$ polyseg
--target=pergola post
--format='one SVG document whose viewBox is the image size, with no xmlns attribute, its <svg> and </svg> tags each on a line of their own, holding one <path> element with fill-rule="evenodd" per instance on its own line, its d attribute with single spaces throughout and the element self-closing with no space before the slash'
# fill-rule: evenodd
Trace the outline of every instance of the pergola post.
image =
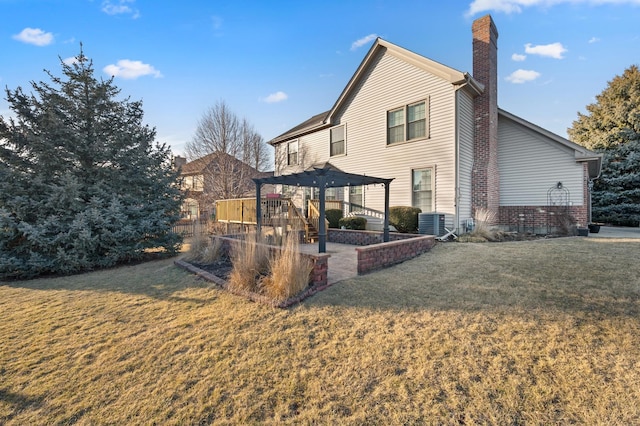
<svg viewBox="0 0 640 426">
<path fill-rule="evenodd" d="M 385 189 L 384 208 L 384 213 L 383 236 L 383 242 L 389 242 L 389 218 L 390 210 L 389 206 L 390 192 L 390 182 L 385 182 L 384 185 Z"/>
<path fill-rule="evenodd" d="M 326 178 L 323 174 L 318 176 L 319 194 L 319 210 L 320 210 L 318 235 L 319 239 L 319 253 L 326 253 L 326 238 L 325 209 Z"/>
<path fill-rule="evenodd" d="M 256 238 L 259 239 L 261 235 L 261 223 L 262 219 L 261 206 L 261 183 L 255 179 L 256 189 L 256 225 L 257 223 L 256 229 L 257 233 Z"/>
</svg>

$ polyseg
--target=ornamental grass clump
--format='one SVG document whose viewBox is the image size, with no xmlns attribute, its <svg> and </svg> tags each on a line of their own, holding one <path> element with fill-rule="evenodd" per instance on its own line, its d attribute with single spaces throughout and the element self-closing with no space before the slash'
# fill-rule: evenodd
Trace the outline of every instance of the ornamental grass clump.
<svg viewBox="0 0 640 426">
<path fill-rule="evenodd" d="M 261 292 L 268 297 L 276 301 L 280 301 L 288 299 L 296 295 L 306 288 L 309 284 L 310 274 L 313 268 L 313 264 L 310 260 L 299 253 L 298 241 L 293 234 L 284 239 L 282 248 L 271 258 L 270 265 L 270 274 L 261 281 L 260 286 Z"/>
<path fill-rule="evenodd" d="M 188 251 L 184 257 L 184 260 L 191 262 L 200 262 L 204 252 L 209 244 L 209 237 L 202 232 L 202 228 L 200 224 L 196 224 L 194 231 L 194 234 L 191 240 Z"/>
<path fill-rule="evenodd" d="M 222 240 L 218 238 L 207 238 L 208 243 L 203 249 L 199 259 L 200 263 L 205 264 L 210 264 L 214 263 L 219 260 L 223 255 L 222 244 Z"/>
<path fill-rule="evenodd" d="M 258 288 L 258 283 L 262 276 L 268 275 L 269 267 L 269 247 L 261 241 L 256 241 L 256 236 L 250 234 L 239 244 L 231 251 L 231 259 L 233 267 L 229 277 L 228 284 L 229 289 L 233 291 L 242 291 L 255 292 Z"/>
<path fill-rule="evenodd" d="M 493 225 L 495 222 L 496 216 L 496 212 L 484 208 L 476 209 L 475 216 L 475 227 L 473 233 L 475 236 L 483 238 L 491 242 L 494 238 L 494 229 Z"/>
<path fill-rule="evenodd" d="M 495 212 L 482 208 L 480 208 L 475 211 L 474 220 L 475 218 L 473 231 L 467 234 L 462 235 L 458 240 L 462 242 L 476 242 L 499 241 L 500 239 L 498 230 L 493 225 L 495 222 L 496 216 Z"/>
</svg>

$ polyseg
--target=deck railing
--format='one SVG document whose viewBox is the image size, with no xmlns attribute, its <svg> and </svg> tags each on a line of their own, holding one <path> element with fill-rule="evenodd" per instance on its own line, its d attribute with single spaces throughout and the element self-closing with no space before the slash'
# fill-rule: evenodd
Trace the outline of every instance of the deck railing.
<svg viewBox="0 0 640 426">
<path fill-rule="evenodd" d="M 325 200 L 325 210 L 336 209 L 343 210 L 344 202 L 339 200 Z M 310 218 L 312 214 L 310 209 L 315 208 L 315 211 L 319 211 L 319 199 L 310 199 L 309 202 L 308 215 Z"/>
<path fill-rule="evenodd" d="M 265 226 L 281 227 L 285 229 L 292 229 L 304 230 L 306 235 L 311 235 L 310 223 L 300 212 L 291 200 L 286 198 L 261 198 L 261 224 Z M 245 225 L 253 225 L 257 224 L 256 206 L 256 198 L 244 198 L 238 199 L 218 200 L 216 203 L 216 221 L 224 223 L 231 223 Z"/>
<path fill-rule="evenodd" d="M 315 199 L 310 201 L 309 199 L 307 216 L 309 221 L 314 228 L 319 231 L 319 219 L 320 215 L 319 206 L 319 200 Z M 336 200 L 325 200 L 325 211 L 331 209 L 343 209 L 343 202 Z M 326 229 L 328 229 L 329 221 L 325 218 Z"/>
<path fill-rule="evenodd" d="M 353 207 L 353 209 L 350 209 L 349 203 L 346 203 L 345 210 L 353 210 L 350 212 L 345 212 L 345 216 L 354 216 L 360 214 L 378 218 L 384 220 L 385 215 L 383 211 L 376 210 L 358 205 Z"/>
</svg>

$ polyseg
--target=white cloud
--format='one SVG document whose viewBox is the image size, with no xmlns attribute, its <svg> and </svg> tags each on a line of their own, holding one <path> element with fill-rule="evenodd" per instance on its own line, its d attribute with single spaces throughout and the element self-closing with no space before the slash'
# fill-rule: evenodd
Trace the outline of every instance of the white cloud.
<svg viewBox="0 0 640 426">
<path fill-rule="evenodd" d="M 519 13 L 522 11 L 521 6 L 524 0 L 519 1 L 517 0 L 476 0 L 472 1 L 466 14 L 472 16 L 482 12 L 488 11 L 501 12 L 509 14 L 512 13 Z M 534 1 L 530 1 L 527 3 L 534 3 Z"/>
<path fill-rule="evenodd" d="M 359 48 L 373 40 L 377 39 L 377 34 L 373 33 L 375 34 L 370 34 L 364 37 L 359 39 L 352 43 L 350 51 L 351 50 L 353 51 Z"/>
<path fill-rule="evenodd" d="M 568 51 L 561 43 L 557 42 L 552 44 L 542 45 L 538 45 L 534 46 L 529 43 L 525 44 L 525 52 L 528 54 L 538 55 L 546 57 L 550 57 L 556 59 L 563 59 L 563 54 Z"/>
<path fill-rule="evenodd" d="M 532 70 L 528 70 L 518 69 L 507 77 L 506 76 L 506 80 L 512 83 L 516 84 L 520 84 L 534 80 L 541 76 L 541 74 L 537 72 Z"/>
<path fill-rule="evenodd" d="M 50 44 L 53 42 L 54 38 L 53 34 L 49 32 L 45 32 L 38 28 L 28 28 L 23 29 L 20 33 L 13 36 L 14 39 L 28 44 L 32 44 L 38 46 L 45 46 Z"/>
<path fill-rule="evenodd" d="M 513 61 L 520 62 L 525 60 L 526 59 L 526 55 L 525 55 L 514 53 L 511 58 Z"/>
<path fill-rule="evenodd" d="M 596 6 L 606 4 L 611 4 L 620 5 L 624 4 L 635 5 L 640 5 L 640 0 L 473 0 L 470 4 L 466 16 L 472 16 L 484 12 L 502 12 L 507 14 L 516 13 L 521 13 L 523 8 L 539 6 L 548 7 L 563 3 L 578 4 L 584 4 Z"/>
<path fill-rule="evenodd" d="M 104 0 L 102 3 L 102 11 L 109 15 L 116 15 L 127 14 L 132 15 L 132 18 L 137 19 L 140 15 L 138 10 L 129 6 L 134 4 L 136 0 Z"/>
<path fill-rule="evenodd" d="M 287 99 L 288 99 L 288 95 L 285 92 L 279 91 L 269 95 L 265 98 L 263 98 L 259 99 L 263 102 L 270 103 L 276 103 L 281 102 Z"/>
<path fill-rule="evenodd" d="M 68 65 L 72 65 L 76 63 L 78 63 L 78 61 L 77 57 L 73 56 L 75 57 L 69 57 L 64 59 L 63 62 L 64 64 Z"/>
<path fill-rule="evenodd" d="M 120 77 L 126 79 L 135 79 L 142 76 L 148 75 L 152 75 L 156 78 L 162 77 L 162 74 L 151 65 L 142 63 L 141 61 L 134 61 L 126 59 L 118 61 L 116 65 L 112 64 L 106 66 L 103 70 L 106 73 L 115 77 Z"/>
<path fill-rule="evenodd" d="M 596 43 L 601 41 L 600 40 L 600 39 L 596 37 L 592 37 L 588 42 L 590 44 Z"/>
</svg>

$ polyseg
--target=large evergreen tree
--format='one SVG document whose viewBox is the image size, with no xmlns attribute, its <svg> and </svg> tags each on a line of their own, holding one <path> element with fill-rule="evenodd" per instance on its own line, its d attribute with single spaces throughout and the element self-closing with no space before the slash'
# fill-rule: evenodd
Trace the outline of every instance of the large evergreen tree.
<svg viewBox="0 0 640 426">
<path fill-rule="evenodd" d="M 6 88 L 6 98 L 16 118 L 0 117 L 0 278 L 21 278 L 50 273 L 72 273 L 141 258 L 147 249 L 156 248 L 172 254 L 179 248 L 180 237 L 171 232 L 171 226 L 179 217 L 181 198 L 176 183 L 177 176 L 171 166 L 171 154 L 168 146 L 155 144 L 155 129 L 142 124 L 143 114 L 141 102 L 116 99 L 120 92 L 111 79 L 105 81 L 94 77 L 93 63 L 83 54 L 82 49 L 73 64 L 61 62 L 63 78 L 46 71 L 52 83 L 31 83 L 34 92 L 26 95 L 20 87 L 12 91 Z"/>
<path fill-rule="evenodd" d="M 618 225 L 638 226 L 640 222 L 640 71 L 637 66 L 631 66 L 620 76 L 616 76 L 602 93 L 596 97 L 596 103 L 586 106 L 588 114 L 581 114 L 568 131 L 570 138 L 577 143 L 603 153 L 602 175 L 595 181 L 592 194 L 593 200 L 593 220 Z"/>
</svg>

